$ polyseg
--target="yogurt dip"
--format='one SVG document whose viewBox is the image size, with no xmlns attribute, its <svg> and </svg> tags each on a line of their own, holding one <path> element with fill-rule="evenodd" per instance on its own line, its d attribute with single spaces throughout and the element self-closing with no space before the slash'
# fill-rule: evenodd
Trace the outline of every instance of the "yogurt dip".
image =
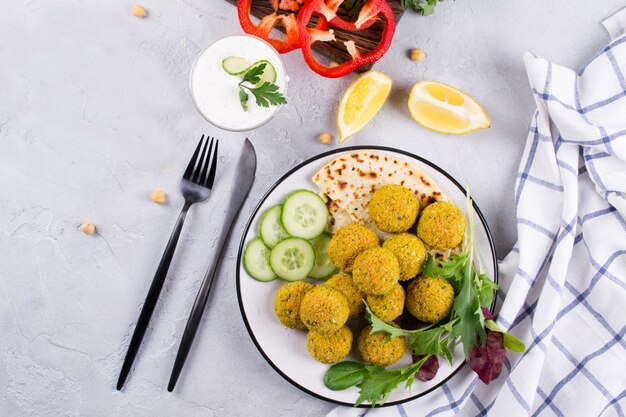
<svg viewBox="0 0 626 417">
<path fill-rule="evenodd" d="M 273 65 L 276 72 L 276 85 L 284 96 L 286 92 L 287 77 L 284 66 L 280 57 L 273 47 L 264 41 L 248 35 L 234 35 L 217 40 L 203 51 L 196 59 L 191 72 L 191 90 L 194 103 L 201 114 L 210 122 L 217 127 L 231 131 L 244 131 L 253 129 L 265 123 L 278 111 L 281 106 L 260 107 L 256 103 L 254 97 L 250 94 L 248 101 L 248 111 L 244 111 L 239 99 L 239 89 L 238 84 L 241 80 L 241 76 L 234 76 L 227 73 L 222 67 L 222 61 L 226 58 L 232 56 L 244 57 L 251 64 L 260 60 L 267 60 Z"/>
</svg>

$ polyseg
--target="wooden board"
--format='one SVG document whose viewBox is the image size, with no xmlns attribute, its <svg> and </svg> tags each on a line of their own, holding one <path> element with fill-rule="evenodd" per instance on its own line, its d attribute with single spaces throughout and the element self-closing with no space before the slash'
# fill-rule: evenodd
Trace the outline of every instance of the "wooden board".
<svg viewBox="0 0 626 417">
<path fill-rule="evenodd" d="M 381 21 L 376 23 L 369 28 L 356 32 L 349 32 L 337 28 L 333 28 L 337 40 L 332 42 L 318 42 L 314 43 L 312 48 L 326 58 L 326 64 L 332 61 L 339 63 L 345 62 L 351 59 L 344 46 L 343 42 L 347 40 L 355 40 L 357 49 L 362 53 L 369 52 L 376 46 L 381 38 L 385 23 Z M 274 11 L 271 6 L 270 0 L 255 0 L 251 9 L 251 15 L 260 18 Z M 387 0 L 394 13 L 395 19 L 397 24 L 401 18 L 405 9 L 401 7 L 400 0 Z M 360 67 L 356 72 L 362 72 L 370 69 L 372 65 Z M 237 0 L 225 0 L 236 6 Z M 338 14 L 341 17 L 341 8 Z"/>
</svg>

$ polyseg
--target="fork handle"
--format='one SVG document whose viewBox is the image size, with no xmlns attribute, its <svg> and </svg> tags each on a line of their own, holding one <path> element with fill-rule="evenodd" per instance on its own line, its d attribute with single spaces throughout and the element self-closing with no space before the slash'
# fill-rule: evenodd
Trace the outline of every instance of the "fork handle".
<svg viewBox="0 0 626 417">
<path fill-rule="evenodd" d="M 117 384 L 117 390 L 121 390 L 130 370 L 148 326 L 151 317 L 156 305 L 166 277 L 178 242 L 187 213 L 192 203 L 185 202 L 161 259 L 153 279 L 140 314 L 134 331 L 130 343 L 120 374 Z"/>
</svg>

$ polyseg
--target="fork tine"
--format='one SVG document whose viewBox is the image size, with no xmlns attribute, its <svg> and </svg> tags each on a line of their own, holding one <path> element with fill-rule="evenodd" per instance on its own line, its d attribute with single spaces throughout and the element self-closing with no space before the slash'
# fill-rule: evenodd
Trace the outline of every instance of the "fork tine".
<svg viewBox="0 0 626 417">
<path fill-rule="evenodd" d="M 205 162 L 209 155 L 207 153 L 208 136 L 207 135 L 207 139 L 204 143 L 201 154 L 198 158 L 196 167 L 192 176 L 191 181 L 195 183 L 199 183 L 200 178 L 200 172 L 202 168 L 202 167 Z"/>
<path fill-rule="evenodd" d="M 194 152 L 193 156 L 192 156 L 184 174 L 183 173 L 183 178 L 190 180 L 195 166 L 200 149 L 204 141 L 205 137 L 203 134 Z"/>
<path fill-rule="evenodd" d="M 212 137 L 209 138 L 209 149 L 206 155 L 206 159 L 204 159 L 200 173 L 196 182 L 200 185 L 206 186 L 205 185 L 205 179 L 207 172 L 209 168 L 209 163 L 211 159 L 211 155 L 213 147 L 213 144 L 214 138 Z"/>
<path fill-rule="evenodd" d="M 205 183 L 205 187 L 211 189 L 213 186 L 214 181 L 216 172 L 216 168 L 218 159 L 218 146 L 219 142 L 216 138 L 215 143 L 215 149 L 213 155 L 211 166 L 209 172 L 208 177 Z"/>
</svg>

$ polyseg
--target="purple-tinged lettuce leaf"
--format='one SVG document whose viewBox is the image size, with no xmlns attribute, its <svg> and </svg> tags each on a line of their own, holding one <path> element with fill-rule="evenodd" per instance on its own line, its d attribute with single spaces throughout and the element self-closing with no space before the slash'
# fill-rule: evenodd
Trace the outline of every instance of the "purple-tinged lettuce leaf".
<svg viewBox="0 0 626 417">
<path fill-rule="evenodd" d="M 503 334 L 498 332 L 487 331 L 487 337 L 485 345 L 481 345 L 480 340 L 477 338 L 477 344 L 471 349 L 469 363 L 472 370 L 476 372 L 483 383 L 488 384 L 500 375 L 506 355 L 506 350 L 503 341 Z"/>
<path fill-rule="evenodd" d="M 432 380 L 436 375 L 438 371 L 439 367 L 439 361 L 437 355 L 431 355 L 421 367 L 415 376 L 418 379 L 425 382 Z M 423 359 L 427 355 L 420 355 L 418 356 L 412 355 L 413 364 Z"/>
</svg>

